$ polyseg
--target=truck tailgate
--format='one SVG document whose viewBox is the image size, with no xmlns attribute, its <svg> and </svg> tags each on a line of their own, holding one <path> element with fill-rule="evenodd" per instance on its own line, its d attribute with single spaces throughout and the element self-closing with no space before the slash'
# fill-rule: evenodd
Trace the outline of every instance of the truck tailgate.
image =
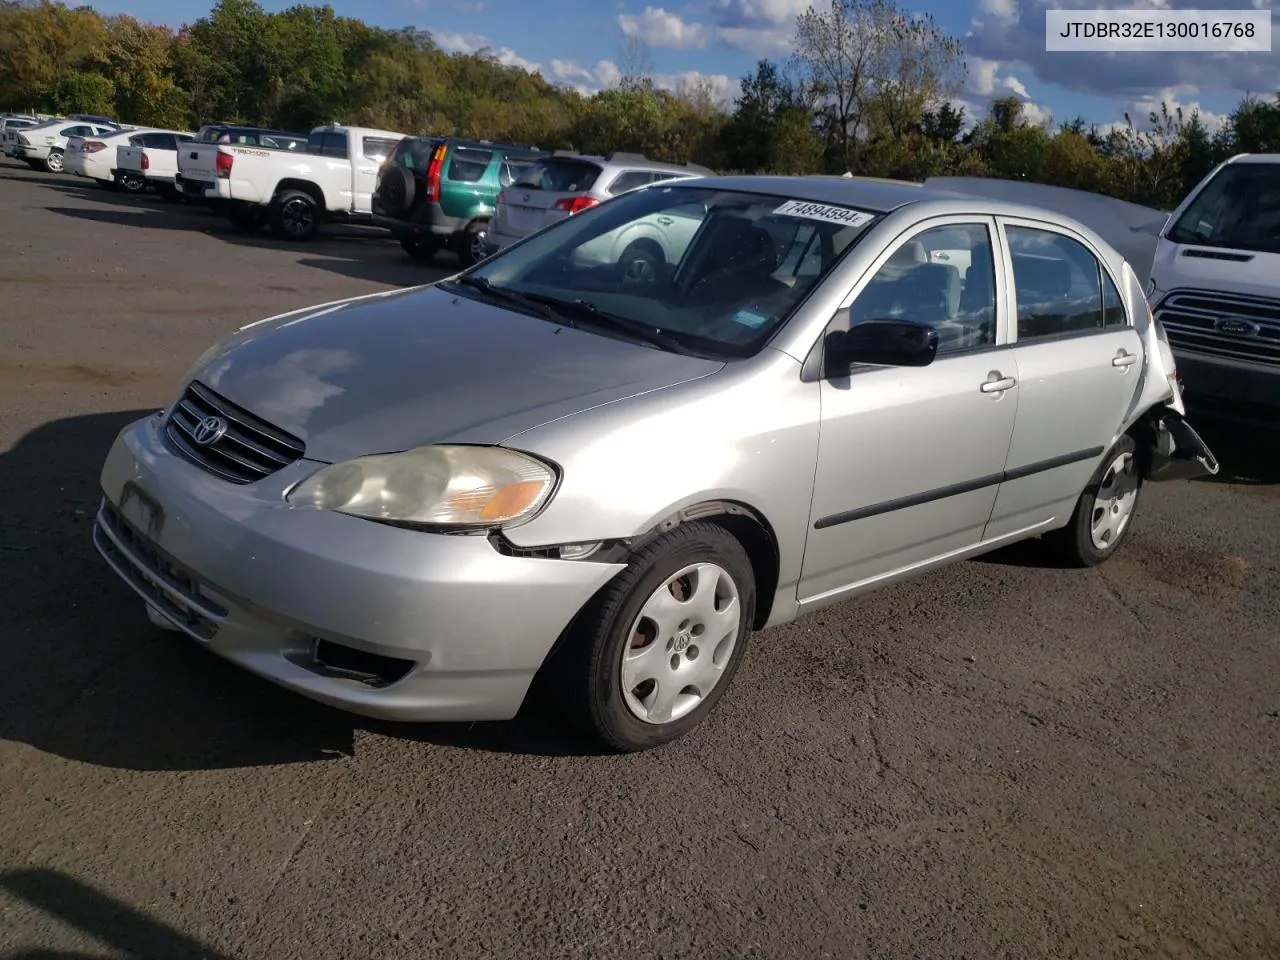
<svg viewBox="0 0 1280 960">
<path fill-rule="evenodd" d="M 216 143 L 190 142 L 182 144 L 178 152 L 178 175 L 180 179 L 182 192 L 192 198 L 203 199 L 211 195 L 209 191 L 216 189 L 218 180 L 217 175 L 216 160 L 220 145 Z"/>
<path fill-rule="evenodd" d="M 117 146 L 116 151 L 116 169 L 126 172 L 142 173 L 142 164 L 143 148 L 138 146 Z"/>
</svg>

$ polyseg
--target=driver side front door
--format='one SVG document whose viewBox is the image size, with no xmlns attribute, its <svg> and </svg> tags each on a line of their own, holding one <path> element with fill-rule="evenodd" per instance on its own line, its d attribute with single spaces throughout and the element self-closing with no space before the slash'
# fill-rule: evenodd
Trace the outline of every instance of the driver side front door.
<svg viewBox="0 0 1280 960">
<path fill-rule="evenodd" d="M 1004 278 L 994 220 L 983 217 L 951 217 L 930 221 L 900 238 L 870 272 L 846 310 L 840 310 L 827 332 L 864 320 L 888 318 L 926 322 L 938 329 L 941 347 L 933 364 L 922 368 L 862 367 L 828 373 L 821 380 L 821 430 L 808 536 L 799 589 L 800 609 L 813 609 L 909 574 L 980 544 L 996 499 L 1014 427 L 1017 404 L 1017 371 L 1007 343 Z M 929 258 L 930 249 L 955 250 L 962 241 L 969 256 L 963 274 L 955 265 Z"/>
</svg>

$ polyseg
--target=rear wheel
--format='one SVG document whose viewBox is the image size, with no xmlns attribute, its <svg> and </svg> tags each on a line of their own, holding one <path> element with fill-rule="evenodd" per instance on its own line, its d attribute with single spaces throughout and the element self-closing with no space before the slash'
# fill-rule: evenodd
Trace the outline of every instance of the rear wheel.
<svg viewBox="0 0 1280 960">
<path fill-rule="evenodd" d="M 1140 466 L 1135 438 L 1124 434 L 1105 456 L 1100 470 L 1081 494 L 1070 521 L 1066 526 L 1047 535 L 1044 539 L 1061 561 L 1070 566 L 1083 567 L 1094 566 L 1108 559 L 1130 535 L 1142 485 Z"/>
<path fill-rule="evenodd" d="M 618 261 L 623 267 L 623 281 L 629 284 L 640 285 L 653 284 L 657 279 L 659 271 L 666 261 L 662 250 L 653 240 L 637 240 L 627 246 Z"/>
<path fill-rule="evenodd" d="M 58 149 L 52 149 L 45 161 L 45 167 L 49 172 L 60 173 L 64 171 L 64 155 L 62 150 Z"/>
<path fill-rule="evenodd" d="M 474 222 L 455 237 L 455 249 L 459 259 L 464 267 L 471 267 L 487 257 L 486 243 L 488 222 L 483 220 Z"/>
<path fill-rule="evenodd" d="M 293 189 L 282 191 L 271 205 L 270 212 L 270 224 L 274 233 L 288 240 L 300 241 L 312 239 L 319 231 L 321 216 L 320 207 L 315 198 L 305 191 Z"/>
<path fill-rule="evenodd" d="M 156 189 L 158 196 L 163 200 L 171 203 L 182 201 L 182 194 L 173 186 L 166 184 L 159 184 Z"/>
<path fill-rule="evenodd" d="M 400 243 L 405 252 L 415 259 L 426 261 L 432 259 L 440 249 L 440 243 L 431 237 L 401 237 Z"/>
</svg>

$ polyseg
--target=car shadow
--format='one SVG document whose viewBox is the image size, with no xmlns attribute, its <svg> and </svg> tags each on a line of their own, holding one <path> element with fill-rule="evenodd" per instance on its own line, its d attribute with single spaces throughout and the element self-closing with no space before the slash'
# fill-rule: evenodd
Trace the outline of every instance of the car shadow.
<svg viewBox="0 0 1280 960">
<path fill-rule="evenodd" d="M 60 871 L 44 868 L 30 868 L 0 872 L 0 893 L 42 913 L 62 927 L 70 928 L 110 949 L 100 954 L 35 947 L 4 955 L 4 960 L 105 960 L 105 955 L 172 960 L 232 960 L 229 956 L 183 933 Z"/>
<path fill-rule="evenodd" d="M 0 179 L 31 184 L 54 191 L 71 199 L 86 200 L 116 206 L 141 207 L 152 207 L 174 210 L 190 209 L 194 211 L 200 208 L 178 201 L 167 201 L 151 191 L 136 194 L 100 187 L 89 179 L 66 174 L 53 174 L 41 171 L 31 171 L 27 174 L 0 169 Z"/>
<path fill-rule="evenodd" d="M 299 244 L 280 240 L 267 233 L 244 233 L 220 217 L 209 219 L 181 208 L 168 210 L 132 209 L 100 209 L 54 206 L 46 208 L 52 213 L 83 221 L 124 226 L 129 228 L 195 232 L 238 246 L 307 253 L 297 261 L 301 265 L 355 279 L 402 287 L 433 283 L 458 271 L 461 267 L 452 255 L 440 253 L 439 262 L 423 263 L 407 256 L 386 231 L 373 227 L 341 223 L 327 224 L 316 239 Z"/>
<path fill-rule="evenodd" d="M 1218 475 L 1198 477 L 1195 482 L 1244 486 L 1267 486 L 1280 484 L 1280 425 L 1264 419 L 1239 415 L 1215 406 L 1196 406 L 1188 402 L 1188 418 L 1219 462 L 1220 468 Z"/>
<path fill-rule="evenodd" d="M 152 626 L 140 599 L 118 578 L 92 546 L 92 523 L 101 497 L 97 476 L 111 442 L 123 427 L 155 411 L 131 410 L 63 418 L 31 430 L 0 456 L 0 553 L 6 573 L 0 580 L 0 610 L 5 610 L 5 633 L 0 641 L 7 667 L 0 675 L 0 739 L 26 743 L 44 752 L 105 767 L 135 770 L 200 770 L 328 761 L 352 755 L 358 731 L 430 745 L 495 752 L 562 756 L 595 753 L 537 695 L 514 722 L 474 724 L 398 724 L 369 721 L 307 699 L 247 673 L 179 634 Z"/>
</svg>

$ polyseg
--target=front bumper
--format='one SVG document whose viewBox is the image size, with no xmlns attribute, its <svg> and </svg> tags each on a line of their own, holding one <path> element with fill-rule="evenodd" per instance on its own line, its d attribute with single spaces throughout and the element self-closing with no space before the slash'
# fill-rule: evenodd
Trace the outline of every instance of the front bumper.
<svg viewBox="0 0 1280 960">
<path fill-rule="evenodd" d="M 162 439 L 163 422 L 158 414 L 125 428 L 112 446 L 100 477 L 105 497 L 94 528 L 95 546 L 117 573 L 157 611 L 206 647 L 248 670 L 305 696 L 360 715 L 402 721 L 470 721 L 510 719 L 518 712 L 532 680 L 552 646 L 578 611 L 622 567 L 615 565 L 501 555 L 484 536 L 447 536 L 406 530 L 329 512 L 293 509 L 283 501 L 283 492 L 319 465 L 301 460 L 254 485 L 227 484 L 171 452 Z"/>
<path fill-rule="evenodd" d="M 1252 363 L 1239 363 L 1228 360 L 1175 350 L 1174 354 L 1179 378 L 1188 404 L 1195 404 L 1199 399 L 1266 408 L 1280 415 L 1280 367 L 1266 367 Z"/>
</svg>

